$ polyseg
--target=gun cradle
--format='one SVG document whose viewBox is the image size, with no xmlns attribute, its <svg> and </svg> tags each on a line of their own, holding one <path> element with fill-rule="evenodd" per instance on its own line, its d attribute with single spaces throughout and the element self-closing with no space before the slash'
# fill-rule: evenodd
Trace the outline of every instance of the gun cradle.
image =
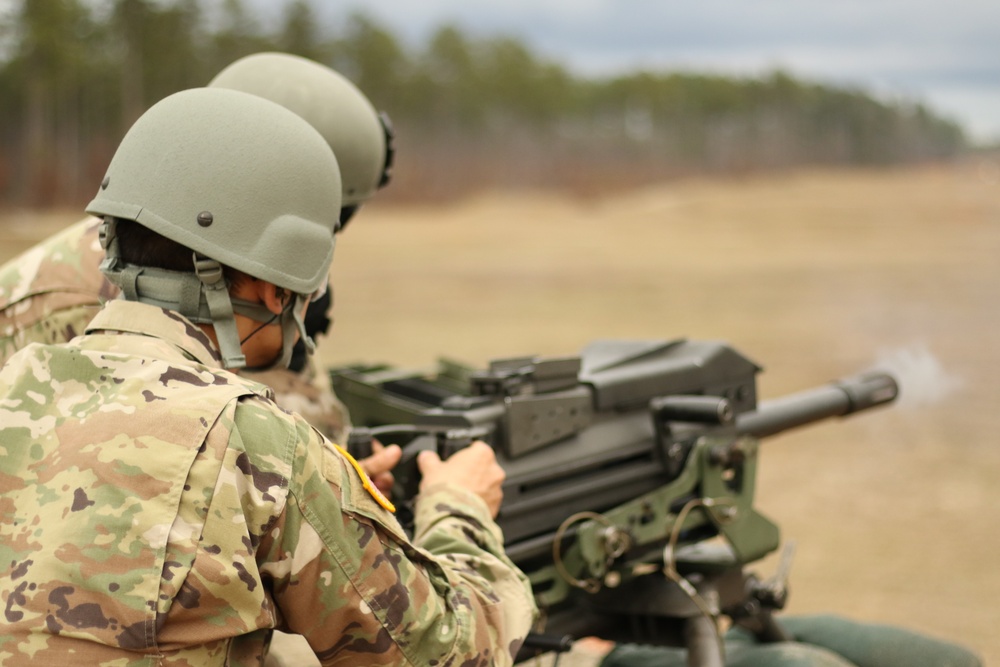
<svg viewBox="0 0 1000 667">
<path fill-rule="evenodd" d="M 719 614 L 754 615 L 763 635 L 778 635 L 767 608 L 780 606 L 784 595 L 767 595 L 744 567 L 778 548 L 779 528 L 753 508 L 760 437 L 833 416 L 844 415 L 893 401 L 898 389 L 889 375 L 873 374 L 828 385 L 757 407 L 756 377 L 761 368 L 723 343 L 681 340 L 649 342 L 605 341 L 591 344 L 577 357 L 550 359 L 522 358 L 493 362 L 488 370 L 476 373 L 451 363 L 436 375 L 403 372 L 386 366 L 355 366 L 331 370 L 332 385 L 357 422 L 377 433 L 405 434 L 404 460 L 413 461 L 418 450 L 433 447 L 444 456 L 478 438 L 492 445 L 507 475 L 498 523 L 503 530 L 507 555 L 529 575 L 539 606 L 549 614 L 547 632 L 597 634 L 610 637 L 686 643 L 711 652 L 704 640 L 671 638 L 677 619 L 688 619 L 688 632 L 708 637 L 697 624 Z M 404 464 L 397 470 L 398 506 L 406 507 L 416 490 L 416 466 Z M 371 432 L 361 430 L 355 440 L 369 440 Z"/>
</svg>

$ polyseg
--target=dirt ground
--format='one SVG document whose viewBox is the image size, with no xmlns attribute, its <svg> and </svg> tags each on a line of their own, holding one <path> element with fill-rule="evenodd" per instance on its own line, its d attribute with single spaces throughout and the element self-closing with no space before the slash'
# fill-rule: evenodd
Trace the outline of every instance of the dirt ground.
<svg viewBox="0 0 1000 667">
<path fill-rule="evenodd" d="M 336 325 L 321 349 L 323 362 L 384 361 L 410 366 L 430 366 L 439 354 L 478 364 L 495 357 L 571 353 L 600 338 L 655 339 L 682 337 L 724 340 L 763 366 L 761 394 L 776 397 L 879 365 L 896 370 L 903 384 L 898 405 L 840 422 L 812 426 L 766 441 L 759 482 L 759 506 L 797 545 L 789 613 L 835 612 L 852 618 L 898 624 L 969 644 L 990 663 L 1000 664 L 1000 537 L 996 513 L 1000 507 L 1000 340 L 1000 164 L 980 158 L 956 165 L 893 170 L 810 171 L 723 181 L 684 181 L 594 200 L 570 199 L 546 193 L 490 193 L 445 207 L 368 205 L 339 240 L 333 272 Z M 78 216 L 74 213 L 47 216 L 10 212 L 0 215 L 0 261 Z M 758 570 L 769 575 L 775 564 L 770 558 Z"/>
</svg>

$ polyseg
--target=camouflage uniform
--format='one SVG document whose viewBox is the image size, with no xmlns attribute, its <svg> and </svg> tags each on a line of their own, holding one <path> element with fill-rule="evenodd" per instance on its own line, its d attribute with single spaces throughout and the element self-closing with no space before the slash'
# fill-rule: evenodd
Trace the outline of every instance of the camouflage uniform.
<svg viewBox="0 0 1000 667">
<path fill-rule="evenodd" d="M 71 226 L 0 267 L 0 365 L 21 348 L 33 342 L 54 343 L 64 342 L 81 333 L 100 308 L 102 303 L 115 296 L 119 290 L 106 281 L 98 268 L 104 256 L 98 237 L 99 219 L 87 218 Z"/>
<path fill-rule="evenodd" d="M 348 409 L 336 396 L 330 388 L 321 384 L 311 358 L 301 372 L 281 368 L 258 372 L 240 371 L 241 376 L 266 385 L 274 392 L 274 401 L 284 409 L 298 414 L 332 441 L 338 443 L 345 443 L 351 424 Z"/>
<path fill-rule="evenodd" d="M 82 332 L 104 303 L 118 295 L 119 289 L 107 281 L 98 268 L 105 255 L 98 237 L 100 219 L 88 218 L 76 223 L 0 267 L 0 365 L 19 349 L 33 342 L 48 343 L 64 343 Z M 317 383 L 314 367 L 307 367 L 301 374 L 282 368 L 261 373 L 241 372 L 245 376 L 267 385 L 275 391 L 275 401 L 284 408 L 298 413 L 334 442 L 344 442 L 351 423 L 347 409 L 329 389 Z"/>
<path fill-rule="evenodd" d="M 501 534 L 479 497 L 445 485 L 429 490 L 419 499 L 414 540 L 409 541 L 351 461 L 303 420 L 276 407 L 265 387 L 225 371 L 207 336 L 179 315 L 145 304 L 115 300 L 96 316 L 85 335 L 63 345 L 32 345 L 15 355 L 0 371 L 0 585 L 5 628 L 0 635 L 0 664 L 162 665 L 167 666 L 261 664 L 273 627 L 303 634 L 323 665 L 438 664 L 510 664 L 535 614 L 529 583 L 504 555 Z"/>
</svg>

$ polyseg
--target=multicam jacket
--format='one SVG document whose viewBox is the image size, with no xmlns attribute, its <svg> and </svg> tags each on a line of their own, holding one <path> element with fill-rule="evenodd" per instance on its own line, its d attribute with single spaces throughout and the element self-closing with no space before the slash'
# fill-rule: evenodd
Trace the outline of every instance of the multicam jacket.
<svg viewBox="0 0 1000 667">
<path fill-rule="evenodd" d="M 99 219 L 87 218 L 69 227 L 0 267 L 0 365 L 21 347 L 34 342 L 55 343 L 64 342 L 81 333 L 100 308 L 102 303 L 116 295 L 117 291 L 98 270 L 105 255 L 98 238 Z"/>
<path fill-rule="evenodd" d="M 144 304 L 113 300 L 91 323 L 87 335 L 62 345 L 32 345 L 15 355 L 0 371 L 0 664 L 164 665 L 171 666 L 261 664 L 272 627 L 303 634 L 324 665 L 509 665 L 535 613 L 528 582 L 503 554 L 501 534 L 479 497 L 446 485 L 428 491 L 418 500 L 414 540 L 409 540 L 350 459 L 299 417 L 275 406 L 264 387 L 223 370 L 207 336 L 179 315 Z"/>
<path fill-rule="evenodd" d="M 82 333 L 104 303 L 118 295 L 118 288 L 107 281 L 98 268 L 105 255 L 99 240 L 100 219 L 88 218 L 76 223 L 0 267 L 0 366 L 19 349 L 31 343 L 63 343 Z M 298 413 L 336 443 L 344 441 L 351 424 L 348 411 L 329 388 L 317 382 L 315 369 L 310 366 L 300 374 L 283 368 L 259 373 L 243 372 L 244 376 L 266 384 L 275 391 L 275 401 L 284 408 Z"/>
</svg>

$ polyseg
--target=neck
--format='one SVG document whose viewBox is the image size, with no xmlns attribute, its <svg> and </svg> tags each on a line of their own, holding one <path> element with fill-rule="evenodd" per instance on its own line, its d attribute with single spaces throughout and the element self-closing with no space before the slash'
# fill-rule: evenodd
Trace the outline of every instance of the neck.
<svg viewBox="0 0 1000 667">
<path fill-rule="evenodd" d="M 262 323 L 242 315 L 236 314 L 235 321 L 241 349 L 246 358 L 246 365 L 250 368 L 269 366 L 280 355 L 282 348 L 282 335 L 280 326 L 277 319 L 273 322 L 262 326 Z M 219 344 L 217 332 L 212 324 L 198 324 L 197 326 L 208 336 L 217 349 L 221 349 Z"/>
</svg>

